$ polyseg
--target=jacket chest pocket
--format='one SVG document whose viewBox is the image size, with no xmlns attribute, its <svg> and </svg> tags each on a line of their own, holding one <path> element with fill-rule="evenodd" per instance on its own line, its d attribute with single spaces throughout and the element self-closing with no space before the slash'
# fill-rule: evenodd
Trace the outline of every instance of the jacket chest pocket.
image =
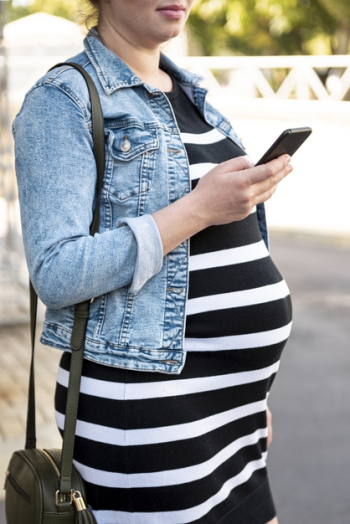
<svg viewBox="0 0 350 524">
<path fill-rule="evenodd" d="M 128 126 L 123 128 L 113 129 L 108 129 L 108 136 L 107 143 L 109 168 L 109 180 L 107 179 L 109 193 L 119 201 L 123 201 L 150 190 L 152 183 L 155 166 L 156 155 L 156 151 L 159 147 L 159 141 L 156 129 L 146 129 L 136 126 Z"/>
</svg>

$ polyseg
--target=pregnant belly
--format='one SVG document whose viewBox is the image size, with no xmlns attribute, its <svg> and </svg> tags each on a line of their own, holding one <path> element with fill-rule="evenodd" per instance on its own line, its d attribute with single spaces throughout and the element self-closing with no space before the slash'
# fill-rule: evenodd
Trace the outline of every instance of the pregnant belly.
<svg viewBox="0 0 350 524">
<path fill-rule="evenodd" d="M 262 259 L 243 264 L 236 264 L 231 266 L 208 268 L 190 273 L 189 297 L 187 305 L 186 320 L 185 350 L 190 350 L 239 349 L 268 346 L 286 341 L 290 333 L 292 317 L 292 308 L 289 290 L 287 285 L 269 256 Z"/>
</svg>

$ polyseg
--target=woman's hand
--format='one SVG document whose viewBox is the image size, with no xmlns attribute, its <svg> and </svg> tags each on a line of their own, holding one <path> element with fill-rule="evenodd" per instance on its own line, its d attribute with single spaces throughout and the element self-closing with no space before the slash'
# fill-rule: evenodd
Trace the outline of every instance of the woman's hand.
<svg viewBox="0 0 350 524">
<path fill-rule="evenodd" d="M 272 416 L 272 414 L 269 408 L 270 407 L 267 407 L 266 412 L 266 417 L 268 433 L 267 440 L 267 447 L 268 449 L 271 444 L 273 439 Z"/>
<path fill-rule="evenodd" d="M 164 256 L 187 239 L 209 226 L 229 223 L 235 221 L 241 220 L 248 216 L 255 205 L 266 201 L 273 195 L 279 182 L 292 171 L 289 155 L 284 155 L 266 164 L 255 167 L 247 157 L 239 157 L 220 164 L 210 171 L 200 179 L 195 189 L 172 204 L 154 213 L 153 217 L 157 225 L 162 242 Z"/>
<path fill-rule="evenodd" d="M 207 173 L 198 183 L 192 194 L 192 202 L 195 207 L 197 215 L 203 219 L 207 226 L 224 224 L 243 219 L 248 216 L 255 205 L 266 201 L 274 194 L 280 181 L 292 171 L 289 155 L 284 155 L 268 163 L 255 167 L 247 157 L 239 157 L 222 163 Z"/>
</svg>

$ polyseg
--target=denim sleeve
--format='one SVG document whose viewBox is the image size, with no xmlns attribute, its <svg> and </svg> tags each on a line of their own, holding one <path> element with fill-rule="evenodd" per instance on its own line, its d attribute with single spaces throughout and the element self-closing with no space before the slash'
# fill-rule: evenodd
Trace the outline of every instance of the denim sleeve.
<svg viewBox="0 0 350 524">
<path fill-rule="evenodd" d="M 130 284 L 133 292 L 139 291 L 144 283 L 162 269 L 163 255 L 161 239 L 153 217 L 147 215 L 123 221 L 125 226 L 90 236 L 89 230 L 92 219 L 96 185 L 96 170 L 88 115 L 85 107 L 71 92 L 50 84 L 42 84 L 30 91 L 14 123 L 16 173 L 18 185 L 24 246 L 30 275 L 34 286 L 41 300 L 50 308 L 61 308 L 101 295 Z"/>
</svg>

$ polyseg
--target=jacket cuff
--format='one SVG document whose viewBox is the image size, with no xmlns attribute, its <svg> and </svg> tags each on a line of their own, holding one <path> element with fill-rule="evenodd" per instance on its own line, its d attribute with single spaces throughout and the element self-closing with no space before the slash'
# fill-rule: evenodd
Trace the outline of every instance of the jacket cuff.
<svg viewBox="0 0 350 524">
<path fill-rule="evenodd" d="M 137 254 L 134 274 L 130 289 L 131 293 L 137 294 L 146 282 L 161 270 L 163 263 L 163 247 L 158 228 L 152 216 L 150 214 L 134 218 L 123 218 L 118 223 L 118 227 L 126 225 L 131 229 L 135 237 L 137 245 Z"/>
</svg>

